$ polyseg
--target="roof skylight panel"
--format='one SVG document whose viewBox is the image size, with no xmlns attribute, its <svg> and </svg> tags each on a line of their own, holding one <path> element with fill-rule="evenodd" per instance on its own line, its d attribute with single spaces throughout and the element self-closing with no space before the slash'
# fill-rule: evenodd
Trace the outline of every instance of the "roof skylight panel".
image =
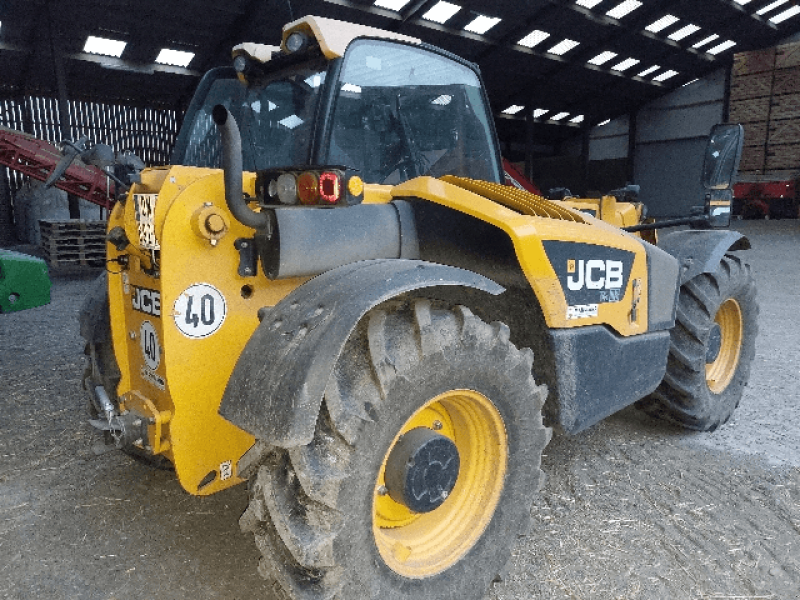
<svg viewBox="0 0 800 600">
<path fill-rule="evenodd" d="M 606 13 L 607 16 L 617 19 L 621 19 L 643 5 L 639 0 L 624 0 L 624 1 Z"/>
<path fill-rule="evenodd" d="M 770 18 L 769 22 L 776 24 L 780 23 L 790 18 L 795 16 L 800 13 L 800 6 L 796 5 Z"/>
<path fill-rule="evenodd" d="M 500 18 L 479 15 L 465 26 L 463 30 L 481 35 L 485 33 L 501 21 Z"/>
<path fill-rule="evenodd" d="M 716 55 L 736 45 L 736 42 L 732 41 L 731 39 L 709 49 L 707 53 L 714 55 Z"/>
<path fill-rule="evenodd" d="M 788 2 L 788 0 L 777 0 L 765 6 L 758 10 L 755 14 L 761 16 Z"/>
<path fill-rule="evenodd" d="M 512 105 L 501 111 L 504 114 L 510 115 L 514 115 L 518 113 L 524 109 L 524 106 L 518 105 Z"/>
<path fill-rule="evenodd" d="M 698 49 L 715 41 L 721 37 L 717 34 L 713 34 L 709 36 L 691 46 L 693 47 L 691 48 Z"/>
<path fill-rule="evenodd" d="M 161 50 L 155 62 L 162 64 L 177 66 L 182 67 L 187 67 L 195 55 L 193 52 L 182 51 L 165 48 Z"/>
<path fill-rule="evenodd" d="M 701 29 L 698 25 L 690 24 L 684 26 L 666 37 L 671 40 L 675 41 L 679 41 L 695 33 Z"/>
<path fill-rule="evenodd" d="M 534 109 L 533 113 L 533 117 L 535 118 L 539 118 L 550 112 L 548 109 L 536 108 L 538 109 Z"/>
<path fill-rule="evenodd" d="M 517 44 L 525 47 L 532 48 L 539 44 L 551 36 L 549 33 L 539 30 L 535 30 L 523 38 L 518 41 Z"/>
<path fill-rule="evenodd" d="M 549 49 L 547 52 L 558 56 L 562 56 L 579 45 L 581 43 L 570 39 L 565 39 Z"/>
<path fill-rule="evenodd" d="M 653 78 L 654 81 L 662 82 L 675 76 L 679 74 L 677 71 L 672 70 L 668 70 L 663 73 Z"/>
<path fill-rule="evenodd" d="M 399 11 L 408 4 L 411 0 L 375 0 L 374 6 L 390 10 Z"/>
<path fill-rule="evenodd" d="M 110 56 L 119 58 L 124 50 L 127 42 L 92 36 L 88 36 L 83 49 L 84 52 L 89 53 Z"/>
<path fill-rule="evenodd" d="M 628 58 L 611 67 L 611 69 L 616 71 L 623 72 L 632 67 L 640 63 L 640 60 L 632 58 Z"/>
<path fill-rule="evenodd" d="M 604 0 L 576 0 L 576 4 L 589 9 L 593 8 L 602 2 Z"/>
<path fill-rule="evenodd" d="M 660 65 L 655 65 L 637 74 L 638 77 L 645 77 L 655 72 L 661 68 Z"/>
<path fill-rule="evenodd" d="M 461 10 L 460 6 L 451 3 L 444 0 L 441 0 L 430 9 L 422 15 L 423 19 L 443 24 Z"/>
<path fill-rule="evenodd" d="M 657 33 L 679 21 L 679 19 L 673 15 L 668 14 L 652 23 L 644 29 L 652 33 Z"/>
<path fill-rule="evenodd" d="M 602 65 L 616 57 L 618 53 L 607 51 L 601 53 L 587 61 L 590 64 L 598 66 Z"/>
<path fill-rule="evenodd" d="M 558 121 L 562 120 L 571 114 L 568 112 L 561 112 L 549 118 L 553 121 Z"/>
</svg>

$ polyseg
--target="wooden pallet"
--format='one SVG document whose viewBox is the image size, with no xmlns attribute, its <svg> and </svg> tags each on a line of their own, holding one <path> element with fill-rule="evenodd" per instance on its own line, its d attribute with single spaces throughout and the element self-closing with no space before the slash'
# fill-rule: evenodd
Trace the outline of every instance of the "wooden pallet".
<svg viewBox="0 0 800 600">
<path fill-rule="evenodd" d="M 743 123 L 744 131 L 744 146 L 762 146 L 767 142 L 768 122 L 766 121 L 759 121 L 755 122 Z"/>
<path fill-rule="evenodd" d="M 773 85 L 773 95 L 777 96 L 785 94 L 796 94 L 800 93 L 800 66 L 776 70 Z"/>
<path fill-rule="evenodd" d="M 39 224 L 42 235 L 47 234 L 54 238 L 70 234 L 77 236 L 85 236 L 89 235 L 94 236 L 99 235 L 104 237 L 106 232 L 107 222 L 98 220 L 94 221 L 73 219 L 75 220 L 52 221 L 50 220 L 40 220 Z"/>
<path fill-rule="evenodd" d="M 731 101 L 729 111 L 729 121 L 733 123 L 745 123 L 767 121 L 769 116 L 770 104 L 770 96 L 761 98 L 739 101 Z"/>
<path fill-rule="evenodd" d="M 739 101 L 771 96 L 773 92 L 773 71 L 769 71 L 761 73 L 733 77 L 731 81 L 730 92 L 730 101 Z"/>
<path fill-rule="evenodd" d="M 56 221 L 40 220 L 41 246 L 44 252 L 45 259 L 51 267 L 57 268 L 66 267 L 98 267 L 104 265 L 106 256 L 106 229 L 107 225 L 105 221 L 92 221 L 80 220 Z"/>
<path fill-rule="evenodd" d="M 783 69 L 800 66 L 800 42 L 796 42 L 779 46 L 776 48 L 775 61 L 775 69 Z"/>
<path fill-rule="evenodd" d="M 771 145 L 767 148 L 765 169 L 768 171 L 795 169 L 800 168 L 800 143 L 798 144 Z"/>
<path fill-rule="evenodd" d="M 734 76 L 746 75 L 774 70 L 775 64 L 776 48 L 767 48 L 769 49 L 744 52 L 735 54 L 732 72 Z"/>
<path fill-rule="evenodd" d="M 769 124 L 769 145 L 795 144 L 800 144 L 800 119 L 786 119 L 782 120 L 772 120 Z"/>
<path fill-rule="evenodd" d="M 746 146 L 743 148 L 742 155 L 739 167 L 740 171 L 763 171 L 765 167 L 765 149 L 764 144 L 760 146 Z"/>
<path fill-rule="evenodd" d="M 772 97 L 772 104 L 770 112 L 770 120 L 793 119 L 800 118 L 800 93 L 796 94 L 786 94 Z"/>
</svg>

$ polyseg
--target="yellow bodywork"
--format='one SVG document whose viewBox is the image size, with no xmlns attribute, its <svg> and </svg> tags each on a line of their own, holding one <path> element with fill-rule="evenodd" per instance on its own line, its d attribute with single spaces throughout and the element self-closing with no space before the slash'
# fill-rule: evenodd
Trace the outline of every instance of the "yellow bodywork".
<svg viewBox="0 0 800 600">
<path fill-rule="evenodd" d="M 449 207 L 494 225 L 508 234 L 514 245 L 519 263 L 541 306 L 548 326 L 552 328 L 566 328 L 596 324 L 607 324 L 624 337 L 647 331 L 647 267 L 645 250 L 637 239 L 602 221 L 586 215 L 579 215 L 579 221 L 527 215 L 448 182 L 430 177 L 419 177 L 394 187 L 391 193 L 395 198 L 416 197 Z M 546 254 L 542 242 L 547 240 L 562 241 L 612 247 L 632 252 L 635 256 L 628 286 L 620 302 L 599 304 L 597 316 L 577 320 L 568 318 L 568 305 L 557 275 Z M 510 194 L 519 192 L 510 188 Z M 637 310 L 632 311 L 635 303 Z"/>
<path fill-rule="evenodd" d="M 240 256 L 233 244 L 239 239 L 252 242 L 254 231 L 240 224 L 229 212 L 224 199 L 223 173 L 219 170 L 188 167 L 146 169 L 124 203 L 118 203 L 110 217 L 109 228 L 122 227 L 131 245 L 121 250 L 108 244 L 109 259 L 128 261 L 109 276 L 111 321 L 115 351 L 122 375 L 118 390 L 122 408 L 148 421 L 148 438 L 139 444 L 145 451 L 166 456 L 173 462 L 181 485 L 192 494 L 211 494 L 242 481 L 236 472 L 237 461 L 254 443 L 253 437 L 217 414 L 228 379 L 243 348 L 258 325 L 257 309 L 275 304 L 304 282 L 305 278 L 270 281 L 261 272 L 251 276 L 238 275 Z M 566 206 L 555 209 L 553 203 L 501 186 L 491 189 L 473 181 L 471 190 L 441 179 L 420 177 L 397 186 L 364 185 L 363 203 L 385 203 L 397 198 L 412 197 L 440 204 L 482 220 L 503 230 L 512 239 L 521 268 L 541 305 L 549 328 L 565 328 L 605 323 L 624 337 L 647 331 L 647 291 L 646 258 L 640 241 L 612 226 Z M 627 288 L 619 302 L 600 304 L 597 316 L 569 320 L 565 295 L 542 244 L 547 240 L 572 241 L 627 250 L 635 256 Z M 197 285 L 218 294 L 216 302 L 224 301 L 224 316 L 215 332 L 194 339 L 181 330 L 181 324 L 189 322 L 188 298 Z M 246 172 L 242 179 L 245 193 L 255 197 L 255 174 Z M 135 296 L 144 293 L 150 300 L 145 311 L 134 308 Z M 220 320 L 222 306 L 214 304 L 216 319 Z M 161 310 L 152 310 L 156 296 Z"/>
<path fill-rule="evenodd" d="M 111 322 L 115 351 L 122 375 L 118 390 L 123 407 L 151 420 L 148 440 L 142 444 L 168 457 L 174 464 L 180 483 L 192 494 L 210 494 L 242 481 L 235 472 L 237 459 L 254 443 L 253 437 L 228 422 L 217 413 L 224 389 L 239 355 L 258 324 L 257 311 L 261 306 L 273 305 L 304 280 L 267 281 L 264 276 L 242 277 L 237 274 L 239 255 L 233 244 L 237 238 L 252 238 L 253 231 L 238 223 L 228 212 L 224 199 L 222 171 L 184 167 L 146 170 L 124 204 L 119 202 L 110 216 L 109 227 L 122 226 L 132 244 L 121 252 L 109 243 L 107 252 L 112 260 L 123 254 L 128 255 L 129 268 L 109 275 Z M 175 325 L 174 305 L 184 291 L 196 283 L 210 284 L 220 291 L 226 302 L 224 325 L 212 335 L 200 340 L 187 337 Z M 158 278 L 146 272 L 153 267 L 151 253 L 140 249 L 134 195 L 156 193 L 155 234 L 160 245 Z M 133 310 L 131 296 L 137 287 L 160 292 L 161 317 Z M 157 369 L 149 369 L 143 355 L 141 333 L 145 320 L 154 326 L 161 357 Z M 227 226 L 223 235 L 206 238 L 194 224 L 198 211 L 214 224 L 216 214 Z M 254 196 L 255 175 L 244 176 L 244 190 Z M 211 472 L 214 480 L 201 487 Z"/>
</svg>

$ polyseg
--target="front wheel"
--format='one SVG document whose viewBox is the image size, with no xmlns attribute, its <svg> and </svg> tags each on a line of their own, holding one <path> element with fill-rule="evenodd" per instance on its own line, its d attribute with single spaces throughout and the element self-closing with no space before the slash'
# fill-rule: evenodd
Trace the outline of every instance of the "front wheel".
<svg viewBox="0 0 800 600">
<path fill-rule="evenodd" d="M 240 521 L 243 530 L 253 531 L 262 554 L 260 573 L 273 581 L 281 599 L 479 599 L 504 568 L 517 535 L 525 532 L 530 520 L 530 508 L 539 486 L 541 454 L 551 434 L 542 424 L 541 410 L 546 390 L 533 382 L 531 352 L 511 345 L 506 325 L 486 324 L 465 308 L 439 308 L 421 300 L 372 311 L 350 337 L 328 384 L 314 439 L 308 446 L 271 451 L 250 480 L 251 503 Z"/>
<path fill-rule="evenodd" d="M 686 282 L 680 289 L 675 326 L 670 334 L 671 342 L 666 375 L 655 392 L 638 405 L 648 413 L 694 430 L 712 431 L 729 419 L 738 405 L 749 377 L 750 366 L 755 354 L 755 340 L 758 328 L 757 319 L 756 287 L 748 264 L 735 255 L 726 255 L 715 272 L 702 274 Z"/>
</svg>

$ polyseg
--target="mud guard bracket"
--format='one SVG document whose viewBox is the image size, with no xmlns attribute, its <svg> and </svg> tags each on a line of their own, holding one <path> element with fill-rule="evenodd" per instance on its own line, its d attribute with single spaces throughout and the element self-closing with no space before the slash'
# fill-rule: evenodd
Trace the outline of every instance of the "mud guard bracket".
<svg viewBox="0 0 800 600">
<path fill-rule="evenodd" d="M 741 233 L 731 230 L 685 230 L 671 233 L 664 236 L 659 239 L 658 247 L 678 259 L 679 263 L 679 284 L 682 285 L 691 279 L 703 273 L 713 273 L 718 267 L 724 255 L 729 251 L 750 249 L 751 245 L 748 239 Z"/>
<path fill-rule="evenodd" d="M 418 289 L 443 286 L 459 286 L 473 288 L 495 295 L 505 291 L 502 286 L 478 274 L 462 269 L 417 260 L 385 259 L 358 262 L 328 271 L 299 287 L 271 309 L 263 312 L 263 318 L 238 360 L 223 397 L 219 411 L 222 416 L 267 444 L 287 448 L 309 443 L 312 439 L 325 388 L 330 375 L 349 336 L 363 316 L 372 308 L 394 297 Z"/>
</svg>

